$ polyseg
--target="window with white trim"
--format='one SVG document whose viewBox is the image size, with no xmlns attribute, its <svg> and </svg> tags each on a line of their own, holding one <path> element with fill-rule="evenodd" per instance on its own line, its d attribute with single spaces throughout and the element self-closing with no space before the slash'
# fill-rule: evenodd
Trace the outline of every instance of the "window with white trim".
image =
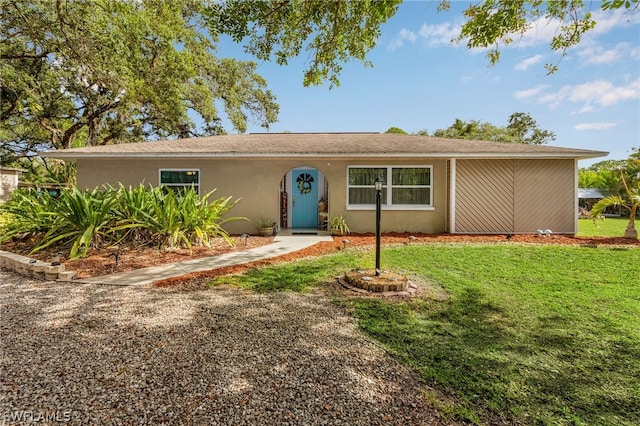
<svg viewBox="0 0 640 426">
<path fill-rule="evenodd" d="M 177 192 L 181 192 L 188 188 L 194 188 L 199 195 L 200 175 L 200 171 L 197 169 L 159 169 L 159 184 L 164 186 Z"/>
<path fill-rule="evenodd" d="M 356 209 L 360 208 L 365 209 L 374 208 L 376 199 L 376 194 L 374 183 L 377 177 L 381 177 L 384 183 L 381 193 L 381 204 L 389 209 L 419 209 L 432 207 L 432 166 L 373 166 L 369 167 L 355 166 L 349 166 L 347 184 L 347 204 L 348 208 Z"/>
</svg>

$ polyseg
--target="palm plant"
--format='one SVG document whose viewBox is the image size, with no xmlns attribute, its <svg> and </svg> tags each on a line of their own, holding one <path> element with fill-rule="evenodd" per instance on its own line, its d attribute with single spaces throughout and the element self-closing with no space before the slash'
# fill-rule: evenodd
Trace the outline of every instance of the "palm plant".
<svg viewBox="0 0 640 426">
<path fill-rule="evenodd" d="M 613 206 L 619 206 L 628 210 L 629 212 L 629 222 L 625 231 L 624 238 L 634 239 L 638 239 L 638 234 L 635 225 L 635 219 L 638 209 L 640 206 L 640 180 L 637 181 L 635 187 L 628 185 L 624 176 L 624 173 L 621 172 L 622 183 L 625 191 L 623 195 L 613 195 L 603 198 L 594 205 L 591 211 L 591 214 L 594 220 L 602 218 L 604 210 L 608 207 Z"/>
<path fill-rule="evenodd" d="M 216 237 L 223 237 L 230 245 L 234 245 L 228 233 L 221 225 L 233 221 L 247 219 L 240 217 L 234 217 L 222 218 L 239 200 L 231 201 L 231 197 L 219 198 L 209 202 L 209 199 L 215 191 L 215 189 L 199 198 L 195 191 L 191 190 L 180 199 L 179 207 L 184 212 L 183 229 L 192 243 L 201 243 L 210 247 L 209 239 Z"/>
<path fill-rule="evenodd" d="M 329 223 L 329 228 L 332 233 L 342 235 L 350 233 L 350 230 L 347 223 L 346 216 L 342 215 L 337 215 L 330 218 Z"/>
</svg>

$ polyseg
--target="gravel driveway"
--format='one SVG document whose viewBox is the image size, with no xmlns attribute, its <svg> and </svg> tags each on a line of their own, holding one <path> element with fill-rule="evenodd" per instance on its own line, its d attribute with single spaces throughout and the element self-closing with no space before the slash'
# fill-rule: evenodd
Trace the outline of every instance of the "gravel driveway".
<svg viewBox="0 0 640 426">
<path fill-rule="evenodd" d="M 353 319 L 322 295 L 289 293 L 247 294 L 237 290 L 211 290 L 174 292 L 152 288 L 102 286 L 37 281 L 0 270 L 0 423 L 26 423 L 44 420 L 76 424 L 104 424 L 309 425 L 444 424 L 426 404 L 413 374 L 392 359 L 359 332 Z"/>
</svg>

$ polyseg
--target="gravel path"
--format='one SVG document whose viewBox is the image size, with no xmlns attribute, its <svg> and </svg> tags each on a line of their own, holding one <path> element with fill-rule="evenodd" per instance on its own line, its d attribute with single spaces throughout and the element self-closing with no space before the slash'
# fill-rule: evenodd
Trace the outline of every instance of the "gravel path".
<svg viewBox="0 0 640 426">
<path fill-rule="evenodd" d="M 44 419 L 73 424 L 100 424 L 307 425 L 448 424 L 437 417 L 425 402 L 414 376 L 364 337 L 358 330 L 353 319 L 321 294 L 304 295 L 293 293 L 247 294 L 237 290 L 213 290 L 174 292 L 150 288 L 119 287 L 36 281 L 0 270 L 0 424 L 27 423 Z"/>
</svg>

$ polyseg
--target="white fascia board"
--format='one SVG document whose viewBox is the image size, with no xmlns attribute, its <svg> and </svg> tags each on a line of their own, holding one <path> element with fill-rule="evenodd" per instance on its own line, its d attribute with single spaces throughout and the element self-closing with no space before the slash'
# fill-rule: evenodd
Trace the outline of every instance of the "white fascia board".
<svg viewBox="0 0 640 426">
<path fill-rule="evenodd" d="M 596 158 L 608 155 L 608 152 L 597 152 L 581 154 L 561 153 L 455 153 L 208 153 L 192 152 L 170 153 L 152 153 L 148 152 L 140 153 L 69 153 L 53 151 L 39 154 L 46 158 L 68 159 L 75 160 L 79 159 L 118 158 L 146 158 L 150 159 L 165 158 L 188 158 L 205 159 L 228 158 L 342 158 L 346 159 L 353 158 L 434 158 L 459 159 L 583 159 Z"/>
</svg>

